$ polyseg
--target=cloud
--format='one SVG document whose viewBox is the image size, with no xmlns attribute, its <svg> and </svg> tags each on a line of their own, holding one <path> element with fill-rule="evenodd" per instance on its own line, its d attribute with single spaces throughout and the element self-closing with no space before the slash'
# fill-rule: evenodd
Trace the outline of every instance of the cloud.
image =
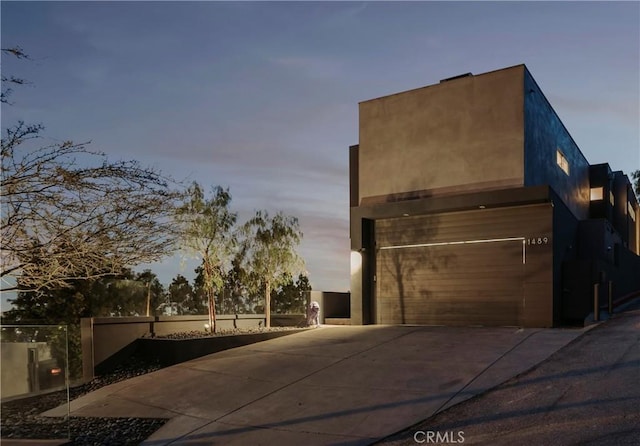
<svg viewBox="0 0 640 446">
<path fill-rule="evenodd" d="M 338 8 L 331 14 L 328 17 L 325 21 L 325 25 L 329 27 L 341 27 L 353 25 L 353 22 L 358 20 L 368 8 L 368 2 L 352 3 L 346 2 L 344 3 L 336 2 L 332 5 Z"/>
<path fill-rule="evenodd" d="M 315 288 L 331 291 L 339 291 L 349 289 L 349 225 L 348 216 L 327 215 L 325 216 L 309 216 L 300 218 L 301 228 L 304 234 L 303 240 L 299 252 L 307 262 L 306 266 L 313 284 Z"/>
<path fill-rule="evenodd" d="M 268 58 L 269 63 L 285 69 L 292 70 L 294 75 L 298 76 L 303 75 L 311 79 L 321 79 L 338 78 L 343 72 L 344 66 L 339 60 L 332 58 L 317 56 L 313 57 L 309 56 L 285 56 L 283 57 L 272 57 Z"/>
<path fill-rule="evenodd" d="M 555 109 L 600 119 L 597 115 L 608 115 L 627 124 L 637 126 L 640 119 L 640 102 L 632 100 L 621 101 L 615 102 L 607 100 L 573 96 L 553 95 L 549 100 Z"/>
</svg>

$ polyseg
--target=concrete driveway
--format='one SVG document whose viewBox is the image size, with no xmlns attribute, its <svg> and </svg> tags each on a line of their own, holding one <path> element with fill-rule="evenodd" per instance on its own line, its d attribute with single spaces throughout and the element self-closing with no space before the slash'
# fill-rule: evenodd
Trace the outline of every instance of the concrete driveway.
<svg viewBox="0 0 640 446">
<path fill-rule="evenodd" d="M 247 445 L 300 444 L 323 445 L 365 445 L 404 429 L 444 409 L 485 391 L 531 368 L 583 333 L 585 329 L 544 329 L 384 326 L 324 326 L 319 328 L 207 356 L 106 387 L 73 401 L 71 405 L 72 416 L 165 417 L 172 419 L 147 440 L 143 445 Z"/>
<path fill-rule="evenodd" d="M 479 397 L 456 406 L 376 444 L 388 446 L 414 446 L 429 435 L 450 433 L 451 437 L 464 436 L 464 444 L 500 446 L 531 444 L 536 445 L 640 446 L 640 324 L 640 298 L 635 303 L 579 338 L 530 371 L 506 382 Z"/>
</svg>

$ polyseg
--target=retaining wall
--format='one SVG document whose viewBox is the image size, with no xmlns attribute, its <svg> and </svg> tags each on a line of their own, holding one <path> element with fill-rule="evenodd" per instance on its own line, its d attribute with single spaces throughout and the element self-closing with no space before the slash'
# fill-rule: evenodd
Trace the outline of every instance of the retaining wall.
<svg viewBox="0 0 640 446">
<path fill-rule="evenodd" d="M 83 380 L 90 380 L 94 377 L 94 373 L 98 373 L 115 365 L 130 356 L 136 349 L 135 343 L 136 339 L 180 332 L 203 331 L 209 317 L 205 315 L 190 315 L 186 316 L 125 317 L 110 317 L 82 318 L 81 323 L 81 335 L 83 363 Z M 217 329 L 246 328 L 264 326 L 265 322 L 264 314 L 252 315 L 217 315 Z"/>
</svg>

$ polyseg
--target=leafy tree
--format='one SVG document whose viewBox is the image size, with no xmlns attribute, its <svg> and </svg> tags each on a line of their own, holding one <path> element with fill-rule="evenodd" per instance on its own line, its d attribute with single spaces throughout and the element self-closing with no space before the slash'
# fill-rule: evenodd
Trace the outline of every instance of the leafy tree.
<svg viewBox="0 0 640 446">
<path fill-rule="evenodd" d="M 300 273 L 295 281 L 292 275 L 288 274 L 279 288 L 277 289 L 272 298 L 273 302 L 272 312 L 280 314 L 306 314 L 306 292 L 311 291 L 311 286 L 307 275 Z"/>
<path fill-rule="evenodd" d="M 250 273 L 246 270 L 247 260 L 247 252 L 249 243 L 238 243 L 231 263 L 231 268 L 224 274 L 224 291 L 223 300 L 224 304 L 221 311 L 225 311 L 231 314 L 245 314 L 254 312 L 254 301 L 250 284 L 252 278 Z"/>
<path fill-rule="evenodd" d="M 136 275 L 129 269 L 123 269 L 117 276 L 103 277 L 97 279 L 83 280 L 73 280 L 67 288 L 44 290 L 38 293 L 26 292 L 18 292 L 16 299 L 10 300 L 13 308 L 6 313 L 12 320 L 20 322 L 40 320 L 55 324 L 63 322 L 70 322 L 77 323 L 81 317 L 129 316 L 139 314 L 145 305 L 146 293 L 147 288 L 144 282 L 134 280 Z"/>
<path fill-rule="evenodd" d="M 19 292 L 16 299 L 11 301 L 13 308 L 5 313 L 3 322 L 49 324 L 55 325 L 66 324 L 68 329 L 70 373 L 73 378 L 80 378 L 82 371 L 82 356 L 80 334 L 80 319 L 85 317 L 128 316 L 143 314 L 148 288 L 145 280 L 150 280 L 152 293 L 162 293 L 162 287 L 157 280 L 155 274 L 148 270 L 135 275 L 130 269 L 123 269 L 116 277 L 104 277 L 88 280 L 72 280 L 66 288 L 43 290 L 37 293 L 29 292 Z M 56 351 L 63 351 L 63 337 L 55 340 Z"/>
<path fill-rule="evenodd" d="M 100 297 L 101 316 L 132 316 L 145 315 L 147 292 L 146 285 L 142 282 L 135 281 L 135 274 L 130 270 L 125 270 L 122 275 L 115 277 L 107 277 L 91 281 L 93 285 L 92 294 L 87 296 L 87 302 L 90 306 L 90 313 L 82 317 L 97 316 L 94 312 L 96 308 L 93 305 L 96 297 Z"/>
<path fill-rule="evenodd" d="M 304 263 L 301 257 L 297 254 L 296 249 L 303 237 L 297 218 L 284 215 L 281 211 L 272 217 L 265 211 L 258 211 L 254 217 L 245 224 L 244 228 L 245 240 L 249 262 L 249 271 L 263 283 L 264 297 L 264 309 L 266 320 L 266 326 L 270 328 L 271 300 L 271 291 L 287 281 L 287 274 L 292 275 L 302 270 Z"/>
<path fill-rule="evenodd" d="M 75 280 L 89 279 L 118 274 L 125 267 L 158 260 L 173 250 L 173 234 L 170 216 L 178 193 L 172 189 L 173 180 L 152 169 L 142 167 L 135 161 L 110 161 L 104 153 L 88 150 L 88 143 L 64 142 L 44 145 L 40 141 L 43 126 L 19 122 L 3 130 L 1 145 L 1 217 L 0 234 L 3 244 L 0 259 L 1 291 L 46 292 L 72 286 Z M 4 49 L 3 53 L 26 59 L 22 49 Z M 13 84 L 23 84 L 24 80 L 3 77 L 3 81 Z M 5 105 L 10 92 L 3 83 L 2 101 Z"/>
<path fill-rule="evenodd" d="M 158 314 L 158 309 L 159 305 L 166 301 L 168 296 L 167 292 L 155 273 L 148 269 L 144 269 L 142 272 L 135 275 L 135 282 L 139 283 L 138 288 L 143 288 L 145 297 L 136 302 L 144 302 L 145 305 L 137 314 L 149 316 Z"/>
<path fill-rule="evenodd" d="M 207 314 L 208 308 L 207 295 L 204 284 L 205 282 L 203 272 L 204 271 L 202 265 L 201 265 L 194 269 L 196 275 L 193 281 L 194 302 L 195 300 L 198 304 L 198 307 L 200 310 L 198 314 Z"/>
<path fill-rule="evenodd" d="M 636 170 L 632 172 L 631 171 L 631 176 L 635 194 L 639 201 L 640 199 L 640 170 Z"/>
<path fill-rule="evenodd" d="M 201 300 L 197 299 L 193 288 L 187 279 L 179 273 L 173 280 L 168 289 L 170 302 L 176 302 L 179 314 L 198 314 L 204 311 L 204 307 Z"/>
<path fill-rule="evenodd" d="M 221 292 L 223 285 L 223 276 L 232 255 L 235 243 L 234 226 L 238 217 L 228 209 L 231 199 L 229 191 L 219 186 L 212 189 L 212 197 L 206 198 L 202 187 L 195 181 L 188 189 L 186 197 L 182 205 L 176 210 L 176 219 L 182 232 L 182 246 L 185 251 L 198 257 L 202 260 L 202 285 L 208 303 L 209 325 L 211 331 L 216 332 L 216 292 Z"/>
<path fill-rule="evenodd" d="M 224 283 L 222 293 L 222 297 L 220 301 L 219 311 L 224 314 L 241 314 L 247 312 L 246 303 L 246 299 L 247 295 L 246 291 L 246 287 L 242 279 L 245 274 L 244 268 L 234 263 L 229 271 L 226 272 L 223 279 Z"/>
</svg>

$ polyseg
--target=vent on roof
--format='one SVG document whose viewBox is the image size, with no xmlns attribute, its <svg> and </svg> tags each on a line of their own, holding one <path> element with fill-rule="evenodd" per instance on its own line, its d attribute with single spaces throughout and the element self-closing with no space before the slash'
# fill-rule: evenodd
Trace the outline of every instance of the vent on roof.
<svg viewBox="0 0 640 446">
<path fill-rule="evenodd" d="M 467 73 L 444 79 L 440 80 L 440 83 L 446 82 L 461 78 L 474 76 L 473 75 L 470 71 L 469 73 Z"/>
</svg>

